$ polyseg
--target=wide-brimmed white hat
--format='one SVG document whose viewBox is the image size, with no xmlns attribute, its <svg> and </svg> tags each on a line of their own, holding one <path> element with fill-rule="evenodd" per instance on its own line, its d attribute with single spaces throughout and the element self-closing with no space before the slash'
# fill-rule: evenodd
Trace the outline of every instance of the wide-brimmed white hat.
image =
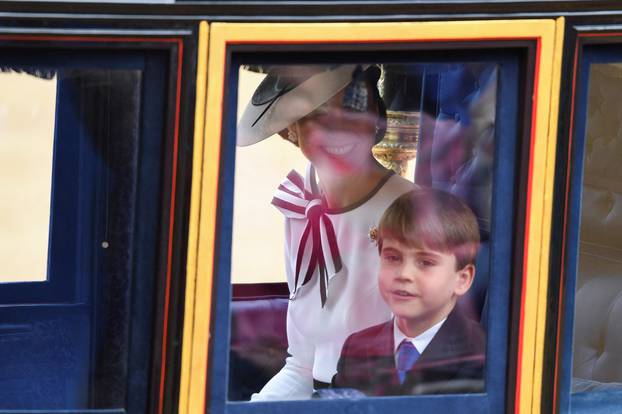
<svg viewBox="0 0 622 414">
<path fill-rule="evenodd" d="M 350 83 L 354 72 L 358 65 L 351 64 L 347 65 L 286 65 L 275 67 L 270 71 L 258 87 L 250 101 L 247 105 L 237 127 L 237 146 L 247 146 L 256 143 L 283 130 L 293 123 L 310 113 L 329 100 Z"/>
</svg>

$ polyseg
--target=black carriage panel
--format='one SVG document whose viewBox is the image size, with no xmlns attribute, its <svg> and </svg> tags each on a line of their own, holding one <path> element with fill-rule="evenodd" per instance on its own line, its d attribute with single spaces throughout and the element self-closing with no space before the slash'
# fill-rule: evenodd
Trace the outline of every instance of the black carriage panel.
<svg viewBox="0 0 622 414">
<path fill-rule="evenodd" d="M 155 37 L 136 31 L 123 37 L 110 30 L 105 36 L 17 35 L 0 33 L 0 78 L 7 86 L 2 104 L 14 123 L 3 124 L 3 165 L 13 165 L 17 182 L 25 160 L 32 171 L 42 171 L 38 183 L 24 175 L 22 202 L 4 211 L 17 222 L 3 234 L 3 241 L 15 234 L 16 244 L 36 241 L 38 262 L 18 255 L 0 271 L 6 283 L 0 284 L 0 346 L 4 362 L 0 379 L 0 410 L 67 410 L 141 413 L 163 411 L 164 391 L 173 379 L 166 380 L 166 367 L 177 363 L 180 351 L 177 346 L 167 353 L 170 341 L 168 329 L 178 330 L 178 321 L 169 324 L 171 302 L 179 301 L 179 282 L 171 283 L 173 264 L 173 239 L 180 236 L 175 201 L 186 186 L 177 187 L 178 176 L 186 177 L 187 154 L 179 164 L 180 129 L 187 133 L 187 121 L 180 127 L 182 87 L 184 32 L 173 32 Z M 47 148 L 47 153 L 32 147 L 42 165 L 36 170 L 28 147 L 16 145 L 23 141 Z M 45 124 L 43 129 L 27 123 L 33 116 L 28 109 Z M 22 215 L 47 217 L 45 223 L 20 219 Z M 33 141 L 31 130 L 41 134 Z M 184 211 L 183 199 L 176 205 Z"/>
</svg>

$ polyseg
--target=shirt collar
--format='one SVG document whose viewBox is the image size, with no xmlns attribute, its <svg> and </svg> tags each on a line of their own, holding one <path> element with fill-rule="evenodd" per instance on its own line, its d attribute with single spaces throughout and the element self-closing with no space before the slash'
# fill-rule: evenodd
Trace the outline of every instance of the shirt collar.
<svg viewBox="0 0 622 414">
<path fill-rule="evenodd" d="M 426 330 L 415 338 L 411 338 L 404 334 L 398 327 L 396 319 L 393 319 L 394 325 L 394 353 L 396 353 L 399 346 L 404 339 L 408 340 L 413 343 L 419 354 L 422 354 L 433 338 L 439 330 L 447 318 L 442 319 L 441 321 Z"/>
</svg>

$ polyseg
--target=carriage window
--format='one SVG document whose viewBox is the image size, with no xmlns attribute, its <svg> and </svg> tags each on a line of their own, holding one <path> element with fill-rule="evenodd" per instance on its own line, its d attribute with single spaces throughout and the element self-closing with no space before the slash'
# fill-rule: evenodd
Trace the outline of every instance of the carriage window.
<svg viewBox="0 0 622 414">
<path fill-rule="evenodd" d="M 232 299 L 228 399 L 246 401 L 377 396 L 482 393 L 486 388 L 486 335 L 491 235 L 491 212 L 497 121 L 499 63 L 475 62 L 273 65 L 241 65 L 238 74 L 238 102 L 231 267 Z M 421 283 L 423 275 L 434 278 L 434 283 Z"/>
<path fill-rule="evenodd" d="M 618 401 L 622 393 L 622 356 L 620 344 L 621 337 L 622 303 L 622 175 L 620 168 L 622 160 L 622 125 L 617 103 L 622 92 L 622 66 L 618 63 L 599 63 L 590 65 L 587 98 L 587 109 L 583 164 L 584 168 L 581 186 L 581 207 L 575 304 L 572 377 L 573 409 L 595 407 L 608 401 Z M 594 397 L 586 401 L 589 393 Z"/>
<path fill-rule="evenodd" d="M 24 411 L 64 411 L 87 412 L 105 410 L 141 413 L 148 411 L 152 359 L 155 352 L 159 269 L 160 224 L 164 206 L 165 138 L 168 54 L 157 50 L 87 49 L 57 50 L 46 44 L 46 49 L 2 48 L 0 67 L 0 128 L 1 254 L 0 275 L 22 275 L 15 283 L 0 283 L 0 353 L 5 357 L 0 369 L 0 399 L 3 409 Z M 20 274 L 7 256 L 22 266 Z M 33 275 L 43 278 L 33 283 Z"/>
<path fill-rule="evenodd" d="M 0 201 L 0 229 L 0 283 L 35 281 L 46 281 L 47 270 L 54 127 L 57 82 L 54 73 L 44 73 L 32 74 L 5 69 L 0 72 L 0 88 L 2 95 L 0 102 Z"/>
</svg>

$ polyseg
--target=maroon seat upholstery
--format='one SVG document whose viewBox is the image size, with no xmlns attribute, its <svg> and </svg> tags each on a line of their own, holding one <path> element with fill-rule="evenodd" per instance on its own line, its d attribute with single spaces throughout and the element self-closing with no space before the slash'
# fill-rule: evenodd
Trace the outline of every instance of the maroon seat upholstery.
<svg viewBox="0 0 622 414">
<path fill-rule="evenodd" d="M 281 369 L 287 356 L 286 316 L 288 300 L 286 295 L 269 295 L 265 296 L 242 297 L 234 298 L 231 305 L 230 369 L 229 376 L 229 400 L 249 400 L 252 393 L 259 391 L 267 381 Z"/>
</svg>

